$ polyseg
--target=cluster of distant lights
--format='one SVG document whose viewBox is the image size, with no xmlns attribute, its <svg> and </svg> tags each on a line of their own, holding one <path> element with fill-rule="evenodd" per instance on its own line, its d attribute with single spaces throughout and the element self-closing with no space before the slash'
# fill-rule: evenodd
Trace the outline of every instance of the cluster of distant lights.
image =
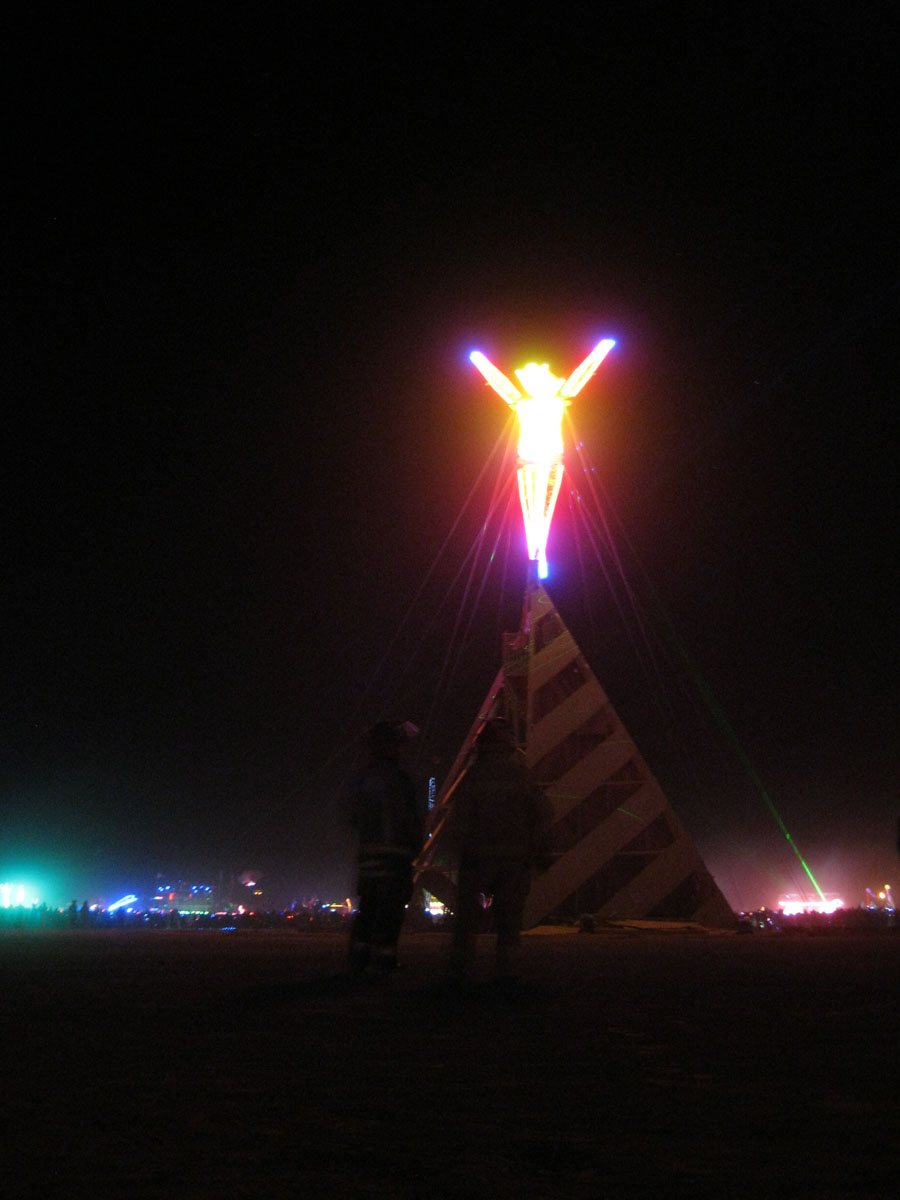
<svg viewBox="0 0 900 1200">
<path fill-rule="evenodd" d="M 204 914 L 210 912 L 213 890 L 211 885 L 201 884 L 190 885 L 167 883 L 157 889 L 150 906 L 150 911 L 176 911 L 187 914 Z"/>
<path fill-rule="evenodd" d="M 885 884 L 882 890 L 877 893 L 866 887 L 866 906 L 869 908 L 883 908 L 891 911 L 895 911 L 895 904 L 892 896 L 891 885 Z"/>
<path fill-rule="evenodd" d="M 176 912 L 186 915 L 208 915 L 213 909 L 213 886 L 205 884 L 186 885 L 166 884 L 156 890 L 146 909 L 149 913 Z M 0 909 L 32 908 L 41 905 L 41 898 L 33 894 L 29 885 L 15 882 L 2 882 L 0 886 Z M 146 910 L 135 893 L 127 893 L 109 905 L 96 902 L 85 906 L 89 912 L 111 915 L 118 913 L 136 914 Z M 354 910 L 352 901 L 348 897 L 342 901 L 321 903 L 317 900 L 302 906 L 332 913 L 351 914 Z M 227 910 L 229 914 L 241 916 L 254 914 L 254 907 L 238 904 Z M 263 894 L 255 879 L 249 878 L 243 881 L 242 886 L 256 897 Z M 215 912 L 216 917 L 226 915 L 225 910 Z"/>
<path fill-rule="evenodd" d="M 213 888 L 209 885 L 193 885 L 188 890 L 168 885 L 158 890 L 151 903 L 151 911 L 178 911 L 184 913 L 209 913 L 211 904 L 203 905 L 202 900 L 211 901 Z M 837 896 L 824 896 L 817 898 L 806 898 L 795 895 L 785 895 L 778 900 L 776 910 L 787 916 L 814 914 L 830 915 L 846 907 L 845 901 Z M 32 896 L 26 884 L 0 882 L 0 908 L 34 907 L 40 903 L 39 898 Z M 894 911 L 895 907 L 890 884 L 886 884 L 878 892 L 866 887 L 866 907 Z M 141 910 L 137 894 L 129 893 L 107 906 L 104 912 L 111 914 L 122 911 L 130 914 Z M 426 894 L 426 910 L 433 918 L 446 915 L 446 907 L 432 895 Z M 348 897 L 345 901 L 315 905 L 325 911 L 351 913 L 354 907 Z M 246 915 L 250 910 L 240 903 L 231 911 L 239 915 Z M 248 884 L 257 895 L 261 894 L 253 880 Z M 90 905 L 91 911 L 103 911 L 103 905 Z"/>
<path fill-rule="evenodd" d="M 814 914 L 830 915 L 846 907 L 845 901 L 841 897 L 823 895 L 817 898 L 806 898 L 792 894 L 780 898 L 775 909 L 787 916 Z M 893 912 L 895 907 L 890 884 L 886 884 L 878 893 L 869 888 L 865 888 L 866 898 L 865 907 L 871 909 L 882 909 Z"/>
<path fill-rule="evenodd" d="M 448 907 L 432 894 L 425 892 L 425 911 L 431 918 L 441 918 L 447 915 L 451 911 Z"/>
<path fill-rule="evenodd" d="M 17 907 L 30 907 L 40 903 L 39 898 L 31 896 L 26 884 L 0 882 L 0 907 L 4 908 Z"/>
<path fill-rule="evenodd" d="M 779 898 L 777 909 L 786 916 L 791 916 L 815 913 L 829 915 L 845 907 L 844 899 L 837 897 L 824 897 L 813 899 L 791 896 Z"/>
</svg>

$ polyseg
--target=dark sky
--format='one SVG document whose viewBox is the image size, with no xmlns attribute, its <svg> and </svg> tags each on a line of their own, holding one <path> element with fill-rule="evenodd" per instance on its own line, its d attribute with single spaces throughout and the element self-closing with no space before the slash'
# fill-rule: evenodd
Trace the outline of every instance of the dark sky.
<svg viewBox="0 0 900 1200">
<path fill-rule="evenodd" d="M 13 140 L 7 164 L 4 513 L 0 877 L 40 876 L 53 899 L 149 890 L 159 875 L 214 879 L 258 871 L 274 900 L 347 892 L 353 872 L 338 796 L 363 728 L 385 714 L 421 723 L 418 779 L 446 768 L 499 664 L 499 633 L 517 622 L 524 576 L 516 511 L 508 549 L 467 562 L 498 479 L 513 487 L 493 453 L 508 413 L 466 360 L 476 345 L 508 372 L 532 358 L 566 374 L 603 335 L 618 346 L 572 409 L 622 568 L 562 501 L 552 543 L 549 591 L 735 907 L 769 903 L 804 880 L 767 803 L 775 807 L 823 887 L 858 903 L 896 867 L 898 687 L 895 447 L 897 266 L 895 9 L 866 4 L 851 21 L 821 5 L 632 4 L 491 17 L 456 6 L 294 6 L 118 5 L 6 18 Z"/>
</svg>

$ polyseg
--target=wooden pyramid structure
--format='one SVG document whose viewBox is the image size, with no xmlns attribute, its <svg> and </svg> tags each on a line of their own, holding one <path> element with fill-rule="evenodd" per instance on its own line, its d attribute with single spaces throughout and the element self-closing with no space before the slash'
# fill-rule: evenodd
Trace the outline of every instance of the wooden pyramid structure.
<svg viewBox="0 0 900 1200">
<path fill-rule="evenodd" d="M 475 739 L 488 719 L 501 715 L 509 722 L 527 764 L 552 801 L 555 817 L 551 832 L 552 864 L 535 877 L 526 907 L 525 928 L 547 922 L 576 920 L 586 913 L 600 920 L 689 921 L 713 928 L 734 928 L 736 918 L 622 723 L 544 588 L 535 581 L 527 589 L 520 631 L 503 636 L 502 666 L 435 801 L 428 838 L 417 865 L 417 883 L 452 909 L 455 897 L 454 867 L 442 843 L 443 820 L 451 810 L 455 790 L 466 769 Z"/>
</svg>

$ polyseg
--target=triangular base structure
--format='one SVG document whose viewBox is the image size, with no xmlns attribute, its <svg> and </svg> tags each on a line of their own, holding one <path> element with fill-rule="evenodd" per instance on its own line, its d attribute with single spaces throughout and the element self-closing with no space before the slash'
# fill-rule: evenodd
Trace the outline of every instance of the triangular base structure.
<svg viewBox="0 0 900 1200">
<path fill-rule="evenodd" d="M 501 715 L 509 721 L 526 762 L 551 799 L 555 815 L 551 836 L 552 864 L 536 876 L 528 899 L 524 927 L 546 922 L 575 920 L 587 913 L 601 920 L 687 920 L 712 928 L 734 928 L 736 918 L 609 701 L 545 590 L 536 584 L 527 593 L 520 632 L 504 636 L 503 665 L 435 801 L 429 838 L 418 863 L 417 883 L 452 909 L 456 892 L 452 865 L 442 849 L 442 825 L 453 804 L 453 793 L 466 768 L 474 741 L 487 719 Z"/>
</svg>

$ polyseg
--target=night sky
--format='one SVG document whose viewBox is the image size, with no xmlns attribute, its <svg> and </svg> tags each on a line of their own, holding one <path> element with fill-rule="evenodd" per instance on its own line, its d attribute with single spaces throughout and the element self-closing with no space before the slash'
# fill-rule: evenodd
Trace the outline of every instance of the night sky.
<svg viewBox="0 0 900 1200">
<path fill-rule="evenodd" d="M 149 892 L 161 876 L 213 882 L 253 870 L 271 902 L 348 895 L 353 869 L 340 792 L 368 724 L 389 715 L 422 725 L 413 766 L 419 783 L 447 768 L 499 665 L 500 632 L 517 627 L 526 570 L 505 436 L 508 412 L 467 360 L 476 346 L 507 372 L 533 359 L 566 375 L 604 335 L 618 345 L 570 410 L 589 473 L 566 434 L 570 481 L 584 500 L 563 494 L 551 539 L 548 590 L 734 907 L 752 907 L 809 886 L 772 812 L 774 807 L 823 888 L 854 902 L 897 875 L 898 699 L 896 450 L 898 269 L 895 8 L 874 3 L 845 14 L 821 4 L 626 4 L 491 16 L 458 6 L 94 5 L 5 18 L 13 147 L 6 157 L 3 539 L 3 687 L 0 714 L 0 878 L 38 878 L 52 902 Z M 498 487 L 496 530 L 478 541 Z"/>
</svg>

